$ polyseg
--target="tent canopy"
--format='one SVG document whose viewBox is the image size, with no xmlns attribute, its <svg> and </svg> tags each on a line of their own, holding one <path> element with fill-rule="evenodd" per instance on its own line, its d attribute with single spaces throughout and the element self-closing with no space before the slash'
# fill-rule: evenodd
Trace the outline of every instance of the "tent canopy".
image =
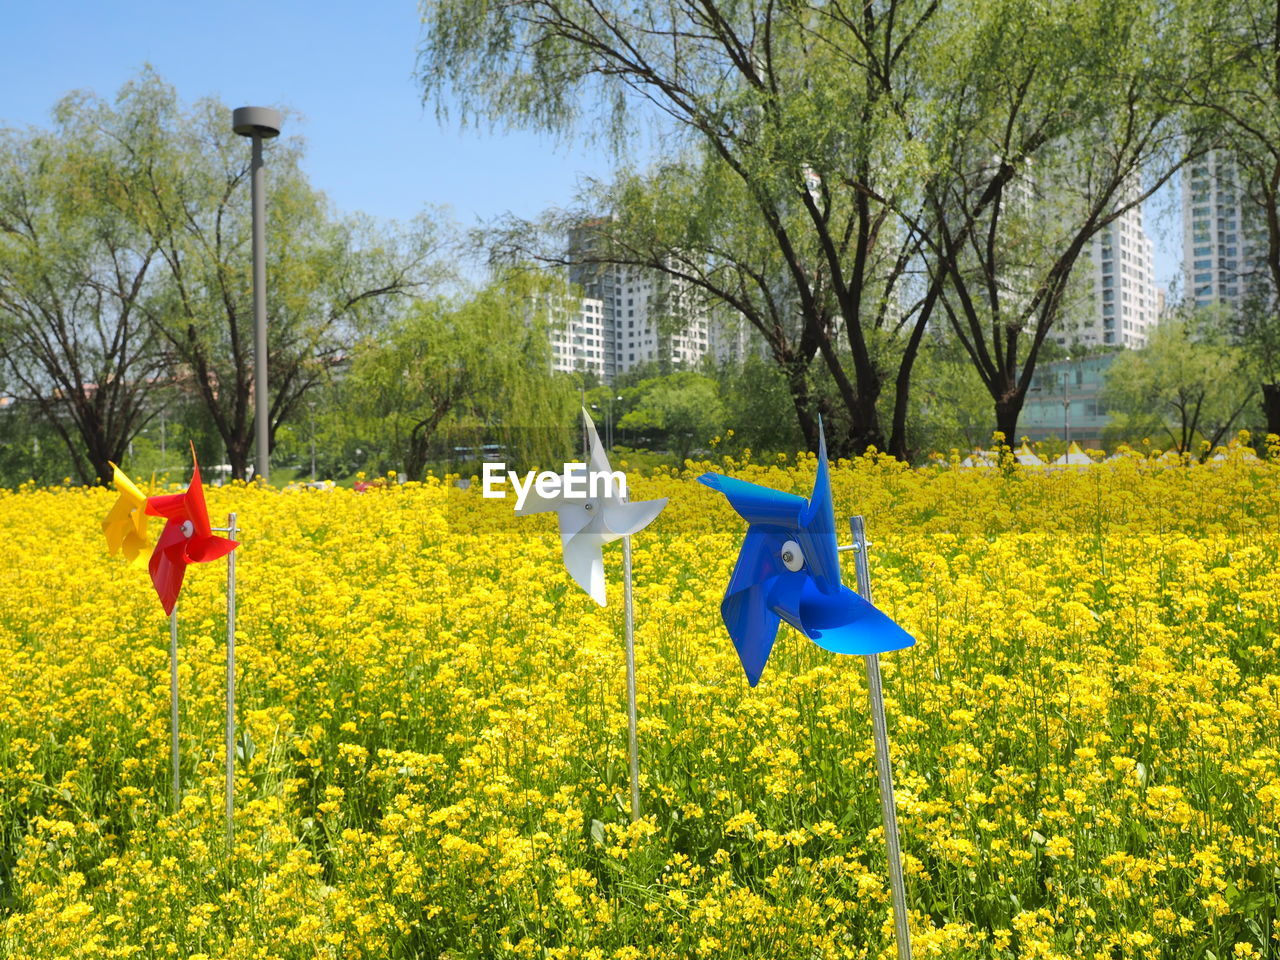
<svg viewBox="0 0 1280 960">
<path fill-rule="evenodd" d="M 1092 465 L 1093 461 L 1079 446 L 1076 442 L 1072 441 L 1066 453 L 1059 457 L 1054 461 L 1054 465 L 1061 466 L 1083 466 Z"/>
</svg>

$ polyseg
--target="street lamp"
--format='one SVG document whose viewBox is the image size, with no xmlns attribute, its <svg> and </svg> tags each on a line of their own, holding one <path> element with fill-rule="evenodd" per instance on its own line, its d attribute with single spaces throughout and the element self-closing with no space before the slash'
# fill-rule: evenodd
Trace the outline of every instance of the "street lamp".
<svg viewBox="0 0 1280 960">
<path fill-rule="evenodd" d="M 1069 388 L 1070 368 L 1071 356 L 1066 356 L 1063 361 L 1068 365 L 1064 368 L 1063 383 L 1064 428 L 1064 430 L 1068 454 L 1071 445 L 1070 424 L 1070 402 Z"/>
<path fill-rule="evenodd" d="M 612 450 L 614 446 L 614 434 L 613 405 L 614 401 L 622 401 L 623 397 L 620 395 L 616 396 L 611 395 L 606 397 L 605 444 L 607 449 Z M 590 407 L 594 410 L 599 411 L 599 405 L 593 403 Z"/>
<path fill-rule="evenodd" d="M 256 444 L 255 476 L 266 482 L 269 478 L 269 406 L 267 358 L 264 183 L 262 141 L 278 136 L 282 125 L 282 114 L 276 110 L 264 107 L 241 107 L 233 110 L 232 125 L 235 133 L 252 139 L 251 173 L 253 288 L 255 331 L 255 357 L 254 364 L 255 392 L 254 401 Z"/>
</svg>

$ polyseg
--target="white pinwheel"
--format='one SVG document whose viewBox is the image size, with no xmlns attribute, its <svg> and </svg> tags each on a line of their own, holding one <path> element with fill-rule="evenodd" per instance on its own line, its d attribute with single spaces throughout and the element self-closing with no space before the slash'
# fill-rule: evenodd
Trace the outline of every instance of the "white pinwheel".
<svg viewBox="0 0 1280 960">
<path fill-rule="evenodd" d="M 516 513 L 522 516 L 545 512 L 557 512 L 565 566 L 574 581 L 601 606 L 606 605 L 606 591 L 602 547 L 606 544 L 644 529 L 665 507 L 668 499 L 636 502 L 629 502 L 614 478 L 622 476 L 612 470 L 591 419 L 584 408 L 583 415 L 590 446 L 586 477 L 578 473 L 572 480 L 581 486 L 585 478 L 586 498 L 566 496 L 566 488 L 571 486 L 568 476 L 561 476 L 560 492 L 553 496 L 544 496 L 531 489 Z"/>
</svg>

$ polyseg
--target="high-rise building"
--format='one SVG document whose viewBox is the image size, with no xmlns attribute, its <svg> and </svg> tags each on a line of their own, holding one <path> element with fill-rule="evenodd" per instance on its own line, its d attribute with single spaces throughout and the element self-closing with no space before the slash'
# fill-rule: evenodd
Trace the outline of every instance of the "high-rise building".
<svg viewBox="0 0 1280 960">
<path fill-rule="evenodd" d="M 688 284 L 660 271 L 608 264 L 578 264 L 570 268 L 569 280 L 581 287 L 587 298 L 601 303 L 601 341 L 603 352 L 600 376 L 604 383 L 611 383 L 620 374 L 647 363 L 657 363 L 690 366 L 702 359 L 710 349 L 710 326 L 708 312 Z M 598 221 L 591 221 L 573 230 L 570 236 L 570 259 L 580 259 L 598 243 Z"/>
<path fill-rule="evenodd" d="M 1159 319 L 1160 296 L 1154 278 L 1153 243 L 1144 228 L 1141 204 L 1137 204 L 1098 232 L 1089 242 L 1086 275 L 1089 281 L 1089 294 L 1081 304 L 1064 316 L 1056 340 L 1063 345 L 1114 345 L 1137 349 L 1146 345 L 1149 330 Z"/>
<path fill-rule="evenodd" d="M 602 341 L 603 350 L 601 378 L 604 383 L 612 383 L 617 373 L 617 352 L 615 340 L 615 327 L 612 321 L 618 275 L 616 268 L 609 268 L 599 265 L 578 263 L 569 267 L 569 280 L 581 288 L 586 298 L 598 301 L 601 305 Z M 586 222 L 571 230 L 569 238 L 569 255 L 580 257 L 589 253 L 597 246 L 599 239 L 598 225 L 604 221 L 597 220 Z"/>
<path fill-rule="evenodd" d="M 549 335 L 552 352 L 552 369 L 561 372 L 587 371 L 605 380 L 604 310 L 602 300 L 591 298 L 557 298 L 548 301 L 549 317 Z"/>
<path fill-rule="evenodd" d="M 1187 299 L 1199 307 L 1219 303 L 1238 309 L 1250 298 L 1270 288 L 1270 281 L 1265 266 L 1266 238 L 1256 208 L 1245 199 L 1236 164 L 1227 152 L 1213 151 L 1191 164 L 1183 175 L 1183 264 Z"/>
<path fill-rule="evenodd" d="M 616 373 L 622 373 L 641 365 L 656 362 L 681 366 L 692 366 L 707 354 L 709 345 L 707 312 L 696 299 L 686 283 L 660 272 L 625 267 L 616 269 L 612 318 Z M 605 308 L 607 316 L 610 306 L 607 302 Z"/>
</svg>

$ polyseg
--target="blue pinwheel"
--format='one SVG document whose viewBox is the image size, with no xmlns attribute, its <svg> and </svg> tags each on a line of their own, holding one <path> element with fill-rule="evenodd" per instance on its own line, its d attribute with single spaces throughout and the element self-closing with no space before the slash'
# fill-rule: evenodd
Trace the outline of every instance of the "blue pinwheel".
<svg viewBox="0 0 1280 960">
<path fill-rule="evenodd" d="M 787 622 L 819 646 L 836 653 L 866 656 L 913 646 L 915 640 L 886 615 L 842 583 L 824 435 L 820 426 L 820 446 L 813 494 L 809 500 L 713 472 L 701 475 L 699 481 L 721 492 L 749 525 L 721 607 L 722 615 L 751 687 L 757 684 L 771 652 L 781 620 Z"/>
</svg>

